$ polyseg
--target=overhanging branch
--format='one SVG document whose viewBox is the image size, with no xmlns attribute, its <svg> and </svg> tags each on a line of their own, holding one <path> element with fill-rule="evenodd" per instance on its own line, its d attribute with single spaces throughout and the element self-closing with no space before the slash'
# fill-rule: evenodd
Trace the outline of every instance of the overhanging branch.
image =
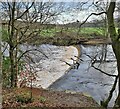
<svg viewBox="0 0 120 109">
<path fill-rule="evenodd" d="M 16 20 L 20 18 L 26 13 L 27 13 L 32 6 L 33 6 L 34 2 L 32 2 L 32 3 L 22 14 L 15 19 Z"/>
<path fill-rule="evenodd" d="M 103 14 L 108 14 L 105 12 L 101 12 L 99 13 L 92 13 L 85 19 L 86 20 L 82 22 L 79 26 L 79 29 L 85 22 L 86 24 L 86 21 L 93 15 L 97 15 L 95 16 Z"/>
<path fill-rule="evenodd" d="M 19 56 L 18 61 L 19 62 L 22 57 L 27 53 L 31 51 L 37 51 L 41 53 L 47 58 L 49 57 L 41 51 L 37 49 L 31 49 L 29 50 L 28 50 L 24 52 Z"/>
<path fill-rule="evenodd" d="M 95 69 L 108 76 L 117 77 L 117 75 L 114 75 L 107 73 L 104 71 L 94 66 L 95 63 L 98 62 L 102 62 L 96 59 L 96 57 L 98 55 L 94 55 L 96 56 L 92 58 L 91 56 L 86 54 L 86 56 L 88 56 L 91 60 L 91 67 L 93 67 Z M 112 62 L 116 60 L 111 60 L 113 61 L 109 61 L 107 62 Z"/>
<path fill-rule="evenodd" d="M 107 108 L 108 104 L 110 101 L 113 95 L 114 90 L 115 91 L 117 83 L 118 78 L 118 74 L 115 79 L 114 83 L 111 90 L 110 90 L 108 98 L 104 101 L 101 101 L 101 105 L 106 108 Z"/>
<path fill-rule="evenodd" d="M 98 68 L 93 65 L 91 66 L 95 69 L 108 76 L 117 77 L 117 75 L 115 75 L 109 74 Z"/>
</svg>

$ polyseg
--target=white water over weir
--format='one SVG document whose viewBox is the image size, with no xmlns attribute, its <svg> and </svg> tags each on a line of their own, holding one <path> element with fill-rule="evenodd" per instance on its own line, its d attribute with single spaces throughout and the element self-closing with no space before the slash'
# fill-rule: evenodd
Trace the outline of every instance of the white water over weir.
<svg viewBox="0 0 120 109">
<path fill-rule="evenodd" d="M 58 46 L 46 44 L 39 45 L 35 46 L 27 44 L 21 44 L 23 45 L 19 45 L 19 48 L 22 52 L 23 53 L 26 52 L 26 54 L 22 57 L 22 60 L 26 63 L 23 69 L 31 70 L 31 71 L 37 75 L 35 81 L 32 81 L 33 87 L 41 87 L 46 89 L 47 88 L 54 82 L 58 79 L 66 74 L 70 68 L 70 65 L 73 65 L 74 61 L 76 61 L 78 58 L 79 53 L 77 48 L 73 46 Z M 4 51 L 3 55 L 7 57 L 9 56 L 9 48 L 8 44 L 4 42 L 5 43 L 1 43 L 6 47 L 2 48 L 2 51 Z M 24 80 L 24 77 L 22 77 L 18 76 L 18 82 L 19 80 L 18 87 L 19 87 L 21 83 L 22 82 L 19 82 Z M 24 75 L 27 80 L 28 78 L 26 77 L 28 72 L 25 72 Z M 19 51 L 18 56 L 18 58 L 21 54 Z M 30 51 L 28 52 L 25 51 Z M 6 48 L 7 46 L 7 50 Z M 69 64 L 66 64 L 67 63 Z"/>
<path fill-rule="evenodd" d="M 41 53 L 39 52 L 35 52 L 35 51 L 30 54 L 29 54 L 32 58 L 35 63 L 31 63 L 31 66 L 34 66 L 34 70 L 36 70 L 36 72 L 37 76 L 35 81 L 33 83 L 33 87 L 41 87 L 46 89 L 47 88 L 55 82 L 56 80 L 65 75 L 65 73 L 67 73 L 69 68 L 71 67 L 64 62 L 66 62 L 72 65 L 73 64 L 73 60 L 71 60 L 71 58 L 75 60 L 77 60 L 78 55 L 78 51 L 76 47 L 72 46 L 57 46 L 46 44 L 42 44 L 44 45 L 36 46 L 24 46 L 26 45 L 21 46 L 21 49 L 25 51 L 26 50 L 28 50 L 32 48 L 33 50 L 33 48 L 37 49 L 36 48 L 41 51 Z"/>
</svg>

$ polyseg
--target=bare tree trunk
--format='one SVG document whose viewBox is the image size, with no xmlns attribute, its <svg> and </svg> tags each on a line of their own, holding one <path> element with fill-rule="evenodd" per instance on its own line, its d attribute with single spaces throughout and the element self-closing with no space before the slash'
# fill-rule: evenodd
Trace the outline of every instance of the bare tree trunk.
<svg viewBox="0 0 120 109">
<path fill-rule="evenodd" d="M 15 30 L 14 26 L 15 18 L 14 20 L 15 14 L 15 2 L 11 3 L 13 4 L 12 10 L 12 14 L 9 22 L 10 33 L 9 38 L 10 39 L 9 42 L 10 48 L 9 52 L 10 58 L 11 68 L 10 66 L 11 78 L 11 87 L 16 87 L 15 84 L 15 66 L 14 53 L 14 43 L 13 39 L 15 38 L 14 35 Z"/>
<path fill-rule="evenodd" d="M 113 50 L 115 54 L 117 60 L 117 64 L 118 74 L 118 92 L 119 90 L 118 95 L 118 96 L 116 100 L 116 104 L 114 105 L 118 105 L 116 106 L 120 107 L 120 41 L 114 41 L 113 46 Z"/>
<path fill-rule="evenodd" d="M 1 33 L 2 27 L 0 25 L 0 109 L 2 107 L 1 103 L 2 105 L 2 54 L 1 51 L 2 53 L 1 46 Z M 0 21 L 0 23 L 1 23 L 1 22 Z"/>
<path fill-rule="evenodd" d="M 112 47 L 116 57 L 117 61 L 118 76 L 119 83 L 118 84 L 118 88 L 119 86 L 118 91 L 118 96 L 116 100 L 116 104 L 120 107 L 120 41 L 118 40 L 117 40 L 119 35 L 117 35 L 114 22 L 114 18 L 113 14 L 115 10 L 116 1 L 112 2 L 111 0 L 107 13 L 108 25 L 108 29 L 110 36 L 110 37 L 112 41 Z"/>
<path fill-rule="evenodd" d="M 11 78 L 11 87 L 14 87 L 14 83 L 13 85 L 14 81 L 14 72 L 15 74 L 14 65 L 14 55 L 12 46 L 10 44 L 10 53 L 9 51 L 10 57 L 10 61 L 11 65 L 10 63 L 11 67 L 10 65 Z"/>
</svg>

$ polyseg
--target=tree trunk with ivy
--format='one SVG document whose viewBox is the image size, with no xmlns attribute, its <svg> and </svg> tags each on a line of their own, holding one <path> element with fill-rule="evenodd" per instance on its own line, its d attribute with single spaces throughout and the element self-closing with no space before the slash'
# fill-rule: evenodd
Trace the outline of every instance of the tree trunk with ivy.
<svg viewBox="0 0 120 109">
<path fill-rule="evenodd" d="M 15 79 L 16 77 L 14 76 L 16 76 L 15 72 L 16 74 L 15 69 L 15 64 L 14 49 L 15 49 L 14 46 L 14 42 L 15 36 L 14 38 L 15 30 L 14 26 L 15 24 L 15 8 L 16 2 L 13 2 L 12 5 L 12 7 L 13 5 L 12 10 L 9 22 L 8 29 L 9 37 L 9 41 L 8 41 L 10 49 L 9 48 L 10 60 L 10 66 L 11 64 L 10 69 L 10 73 L 11 73 L 10 77 L 11 83 L 11 87 L 16 87 Z M 9 7 L 10 9 L 10 6 Z"/>
<path fill-rule="evenodd" d="M 117 60 L 117 64 L 118 74 L 118 96 L 116 100 L 116 105 L 120 107 L 120 45 L 119 34 L 117 34 L 115 27 L 114 20 L 114 16 L 113 16 L 115 9 L 116 5 L 116 1 L 112 2 L 111 1 L 107 12 L 108 26 L 108 30 L 110 37 L 112 41 L 112 47 Z"/>
</svg>

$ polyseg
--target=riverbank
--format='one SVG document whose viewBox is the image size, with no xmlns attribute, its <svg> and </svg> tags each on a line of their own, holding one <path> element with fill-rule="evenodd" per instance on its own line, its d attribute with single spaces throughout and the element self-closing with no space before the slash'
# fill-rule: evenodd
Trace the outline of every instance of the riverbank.
<svg viewBox="0 0 120 109">
<path fill-rule="evenodd" d="M 56 32 L 56 34 L 52 37 L 40 37 L 39 35 L 27 41 L 26 43 L 36 45 L 45 44 L 49 44 L 61 46 L 67 46 L 81 44 L 100 44 L 107 43 L 111 43 L 111 41 L 106 37 L 101 35 L 93 34 L 95 33 L 91 34 L 81 34 L 77 35 L 76 33 L 72 32 Z"/>
<path fill-rule="evenodd" d="M 1 109 L 18 108 L 26 108 L 24 109 L 33 108 L 40 108 L 44 109 L 49 108 L 61 109 L 69 108 L 67 109 L 76 108 L 84 108 L 82 107 L 89 108 L 100 108 L 100 107 L 92 98 L 82 94 L 83 93 L 71 93 L 60 91 L 56 91 L 46 90 L 39 88 L 32 88 L 32 90 L 29 88 L 25 87 L 25 88 L 12 89 L 4 90 L 3 88 L 3 108 Z M 32 91 L 32 101 L 30 101 L 30 94 Z"/>
</svg>

